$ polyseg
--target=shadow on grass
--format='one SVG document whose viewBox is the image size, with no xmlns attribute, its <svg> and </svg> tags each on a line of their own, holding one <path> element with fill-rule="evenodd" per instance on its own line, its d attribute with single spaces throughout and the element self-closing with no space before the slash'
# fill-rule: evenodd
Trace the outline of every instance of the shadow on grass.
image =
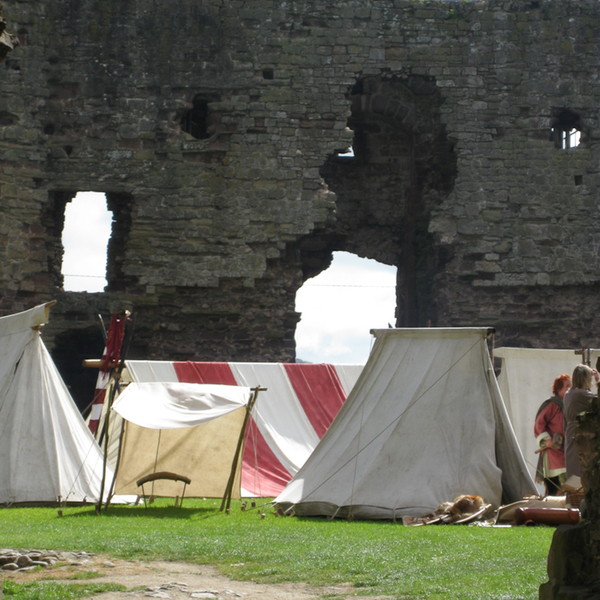
<svg viewBox="0 0 600 600">
<path fill-rule="evenodd" d="M 96 518 L 100 519 L 121 518 L 125 517 L 130 518 L 169 519 L 185 520 L 196 519 L 205 519 L 217 517 L 224 514 L 217 508 L 187 507 L 162 507 L 150 506 L 146 508 L 143 506 L 110 506 L 106 512 L 103 508 L 97 516 L 93 507 L 85 509 L 83 508 L 77 512 L 69 512 L 64 514 L 63 518 Z"/>
</svg>

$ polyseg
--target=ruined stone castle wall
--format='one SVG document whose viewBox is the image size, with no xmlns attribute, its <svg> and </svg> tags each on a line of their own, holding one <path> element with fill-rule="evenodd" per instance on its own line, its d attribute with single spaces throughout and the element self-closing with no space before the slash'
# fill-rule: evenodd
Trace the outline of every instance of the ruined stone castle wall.
<svg viewBox="0 0 600 600">
<path fill-rule="evenodd" d="M 294 360 L 295 294 L 305 279 L 327 267 L 333 250 L 349 251 L 398 266 L 398 326 L 491 326 L 497 328 L 497 344 L 555 347 L 595 344 L 591 334 L 599 325 L 595 304 L 599 288 L 600 90 L 600 8 L 595 1 L 418 2 L 403 0 L 350 0 L 342 2 L 236 0 L 4 0 L 4 18 L 21 42 L 0 67 L 0 308 L 5 314 L 53 298 L 59 300 L 45 336 L 52 347 L 81 346 L 87 333 L 97 330 L 96 315 L 126 303 L 136 315 L 132 356 L 184 359 Z M 115 219 L 108 260 L 108 288 L 104 294 L 65 293 L 62 288 L 60 236 L 65 205 L 78 191 L 104 192 Z M 580 146 L 562 150 L 558 137 L 573 128 L 581 132 Z M 352 144 L 355 158 L 337 157 Z"/>
</svg>

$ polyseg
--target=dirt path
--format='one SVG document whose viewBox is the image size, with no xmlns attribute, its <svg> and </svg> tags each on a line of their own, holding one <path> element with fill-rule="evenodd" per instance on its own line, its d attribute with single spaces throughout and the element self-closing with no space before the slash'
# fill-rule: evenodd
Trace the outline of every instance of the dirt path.
<svg viewBox="0 0 600 600">
<path fill-rule="evenodd" d="M 234 600 L 238 598 L 246 600 L 316 600 L 324 596 L 344 600 L 353 597 L 353 588 L 349 585 L 334 587 L 317 588 L 302 584 L 260 584 L 249 582 L 232 580 L 218 573 L 215 568 L 187 563 L 159 561 L 145 562 L 120 560 L 98 555 L 72 564 L 59 564 L 45 569 L 23 572 L 0 572 L 2 577 L 17 583 L 23 583 L 33 580 L 45 580 L 50 579 L 66 583 L 83 583 L 82 579 L 76 577 L 83 572 L 97 572 L 99 577 L 92 580 L 101 583 L 116 583 L 127 587 L 128 592 L 109 592 L 87 597 L 86 600 L 130 600 L 138 598 L 161 598 L 175 600 L 203 599 Z"/>
</svg>

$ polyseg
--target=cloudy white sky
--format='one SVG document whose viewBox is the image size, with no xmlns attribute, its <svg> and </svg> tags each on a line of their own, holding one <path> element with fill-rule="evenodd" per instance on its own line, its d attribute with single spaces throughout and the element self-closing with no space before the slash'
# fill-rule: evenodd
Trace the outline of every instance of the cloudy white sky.
<svg viewBox="0 0 600 600">
<path fill-rule="evenodd" d="M 369 330 L 376 328 L 387 328 L 389 323 L 394 325 L 396 268 L 385 265 L 344 252 L 335 252 L 331 267 L 305 283 L 296 295 L 296 310 L 303 314 L 296 331 L 297 357 L 310 362 L 345 363 L 365 363 L 370 352 L 372 340 Z"/>
<path fill-rule="evenodd" d="M 371 348 L 372 338 L 369 331 L 374 328 L 385 328 L 394 323 L 396 268 L 342 252 L 335 252 L 331 267 L 318 276 L 307 281 L 296 295 L 296 310 L 303 314 L 296 333 L 297 358 L 309 362 L 348 363 L 365 363 Z M 110 235 L 111 215 L 107 210 L 105 195 L 87 192 L 78 194 L 66 207 L 63 240 L 64 249 L 63 270 L 66 290 L 101 292 L 106 284 L 106 246 Z"/>
<path fill-rule="evenodd" d="M 65 251 L 63 258 L 62 272 L 64 276 L 64 286 L 67 291 L 75 291 L 102 292 L 106 283 L 107 244 L 111 231 L 112 214 L 107 209 L 105 194 L 87 192 L 78 194 L 71 202 L 66 205 L 65 214 L 65 221 L 62 240 Z"/>
</svg>

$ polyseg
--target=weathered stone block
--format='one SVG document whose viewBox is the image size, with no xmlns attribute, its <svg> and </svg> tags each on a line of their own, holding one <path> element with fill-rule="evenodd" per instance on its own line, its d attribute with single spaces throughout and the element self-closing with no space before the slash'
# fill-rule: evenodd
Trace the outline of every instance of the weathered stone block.
<svg viewBox="0 0 600 600">
<path fill-rule="evenodd" d="M 67 314 L 92 323 L 98 310 L 97 300 L 58 289 L 62 194 L 92 189 L 111 196 L 117 227 L 109 257 L 111 279 L 102 306 L 126 297 L 139 312 L 137 354 L 213 358 L 227 348 L 228 357 L 293 360 L 294 294 L 304 280 L 327 266 L 332 250 L 348 250 L 398 266 L 415 286 L 398 290 L 398 325 L 496 325 L 498 341 L 514 339 L 532 346 L 542 342 L 555 347 L 586 334 L 568 316 L 577 311 L 583 323 L 600 324 L 592 311 L 600 282 L 596 264 L 598 191 L 600 184 L 597 107 L 600 103 L 600 83 L 592 76 L 600 63 L 598 46 L 600 10 L 594 2 L 561 0 L 515 9 L 498 0 L 487 3 L 416 3 L 406 0 L 335 7 L 302 3 L 269 10 L 258 0 L 224 7 L 220 1 L 167 0 L 157 5 L 138 0 L 144 28 L 115 0 L 103 2 L 103 11 L 68 10 L 74 0 L 38 1 L 45 18 L 32 20 L 29 3 L 5 0 L 5 12 L 18 27 L 35 30 L 27 45 L 16 48 L 20 70 L 5 69 L 0 107 L 0 147 L 4 261 L 0 261 L 0 306 L 7 312 L 51 296 L 60 300 L 47 335 L 50 344 L 70 328 Z M 576 113 L 585 139 L 580 147 L 562 151 L 549 138 L 564 107 Z M 201 301 L 229 316 L 216 328 L 204 319 L 186 325 L 176 310 Z M 496 307 L 536 291 L 545 288 L 532 309 L 509 322 Z M 206 114 L 194 113 L 207 137 L 196 139 L 184 118 L 198 97 L 206 97 Z M 42 243 L 31 245 L 20 223 L 43 222 Z M 556 326 L 554 337 L 541 337 L 534 325 L 550 315 Z M 176 320 L 168 339 L 152 332 L 155 321 Z M 336 152 L 353 144 L 355 159 L 336 159 Z M 194 15 L 172 30 L 173 15 Z M 124 25 L 139 32 L 133 39 L 121 36 Z M 555 294 L 572 294 L 557 310 Z M 464 256 L 475 251 L 489 255 L 475 261 Z M 239 306 L 252 310 L 252 325 Z M 570 48 L 557 46 L 556 40 L 568 40 Z"/>
</svg>

